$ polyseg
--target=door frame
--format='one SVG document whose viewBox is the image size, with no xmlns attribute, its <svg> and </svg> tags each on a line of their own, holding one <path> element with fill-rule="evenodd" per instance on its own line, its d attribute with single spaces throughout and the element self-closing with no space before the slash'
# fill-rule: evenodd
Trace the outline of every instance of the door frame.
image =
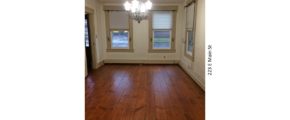
<svg viewBox="0 0 290 120">
<path fill-rule="evenodd" d="M 93 66 L 91 67 L 94 69 L 96 69 L 96 56 L 97 56 L 95 44 L 95 37 L 96 39 L 95 30 L 94 15 L 94 9 L 86 6 L 85 8 L 85 12 L 84 17 L 86 13 L 88 15 L 89 27 L 90 31 L 89 29 L 90 34 L 89 32 L 90 38 L 89 36 L 90 41 L 92 58 L 92 62 L 91 60 Z"/>
</svg>

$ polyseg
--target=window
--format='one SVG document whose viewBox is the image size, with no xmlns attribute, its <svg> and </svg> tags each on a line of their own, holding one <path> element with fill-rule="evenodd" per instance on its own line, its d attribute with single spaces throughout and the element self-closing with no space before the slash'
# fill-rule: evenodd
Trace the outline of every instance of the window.
<svg viewBox="0 0 290 120">
<path fill-rule="evenodd" d="M 171 45 L 170 46 L 171 40 L 170 42 L 171 36 L 171 31 L 167 30 L 154 30 L 153 33 L 153 49 L 170 49 L 170 47 Z"/>
<path fill-rule="evenodd" d="M 171 38 L 172 20 L 172 15 L 171 11 L 155 11 L 157 12 L 153 12 L 153 49 L 170 49 Z"/>
<path fill-rule="evenodd" d="M 175 52 L 174 40 L 175 34 L 175 11 L 164 10 L 162 11 L 153 11 L 151 15 L 150 24 L 149 30 L 150 34 L 151 41 L 148 43 L 150 43 L 149 47 L 149 52 Z"/>
<path fill-rule="evenodd" d="M 107 42 L 107 51 L 110 52 L 131 52 L 132 50 L 132 43 L 131 39 L 132 37 L 130 31 L 130 22 L 131 22 L 128 15 L 125 11 L 106 11 L 106 15 L 107 37 L 108 41 Z"/>
<path fill-rule="evenodd" d="M 88 21 L 87 17 L 85 17 L 85 47 L 89 47 L 89 34 Z"/>
<path fill-rule="evenodd" d="M 122 31 L 118 30 L 120 31 L 115 30 L 117 31 L 111 31 L 111 36 L 112 40 L 111 44 L 112 48 L 127 48 L 128 50 L 129 46 L 129 41 L 128 43 L 129 38 L 129 34 L 127 30 Z"/>
<path fill-rule="evenodd" d="M 186 38 L 185 45 L 185 56 L 186 56 L 191 59 L 193 60 L 194 54 L 193 56 L 194 50 L 194 39 L 195 35 L 194 37 L 195 29 L 195 3 L 192 2 L 190 3 L 186 6 L 186 20 L 185 18 L 186 25 L 185 32 L 186 30 L 185 37 Z"/>
<path fill-rule="evenodd" d="M 186 40 L 187 38 L 186 49 L 186 54 L 190 55 L 191 57 L 193 50 L 193 32 L 191 31 L 187 31 L 186 35 L 187 33 L 187 37 Z"/>
</svg>

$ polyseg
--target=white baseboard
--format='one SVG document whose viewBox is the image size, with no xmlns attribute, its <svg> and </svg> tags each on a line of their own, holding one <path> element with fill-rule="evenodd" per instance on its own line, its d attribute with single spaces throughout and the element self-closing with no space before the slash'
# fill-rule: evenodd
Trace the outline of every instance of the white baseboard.
<svg viewBox="0 0 290 120">
<path fill-rule="evenodd" d="M 178 65 L 192 78 L 195 83 L 197 83 L 205 92 L 205 84 L 200 81 L 204 81 L 204 78 L 203 80 L 200 76 L 194 75 L 192 74 L 194 73 L 192 73 L 187 69 L 186 68 L 184 65 L 182 65 L 181 61 Z"/>
<path fill-rule="evenodd" d="M 104 61 L 103 60 L 98 63 L 97 64 L 94 69 L 97 69 L 104 65 Z"/>
<path fill-rule="evenodd" d="M 135 60 L 119 59 L 106 59 L 105 58 L 104 63 L 114 63 L 129 64 L 178 64 L 179 62 L 179 60 Z"/>
</svg>

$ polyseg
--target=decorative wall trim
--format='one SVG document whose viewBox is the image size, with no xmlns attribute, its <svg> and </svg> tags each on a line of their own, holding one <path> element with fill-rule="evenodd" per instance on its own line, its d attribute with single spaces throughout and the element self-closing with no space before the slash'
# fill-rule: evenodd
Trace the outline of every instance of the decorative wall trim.
<svg viewBox="0 0 290 120">
<path fill-rule="evenodd" d="M 182 61 L 181 63 L 180 61 L 178 65 L 192 78 L 195 83 L 197 83 L 205 92 L 205 84 L 200 81 L 204 81 L 204 79 L 200 79 L 202 78 L 198 76 L 198 77 L 190 73 L 191 72 L 187 69 L 186 68 L 184 65 L 183 63 L 182 65 Z"/>
<path fill-rule="evenodd" d="M 136 60 L 120 59 L 106 59 L 105 58 L 104 63 L 113 63 L 128 64 L 178 64 L 179 62 L 179 60 Z"/>
</svg>

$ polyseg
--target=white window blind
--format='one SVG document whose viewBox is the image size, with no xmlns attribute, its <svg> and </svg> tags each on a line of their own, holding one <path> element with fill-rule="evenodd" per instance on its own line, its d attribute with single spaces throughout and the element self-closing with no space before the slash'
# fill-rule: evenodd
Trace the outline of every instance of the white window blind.
<svg viewBox="0 0 290 120">
<path fill-rule="evenodd" d="M 124 11 L 110 11 L 109 14 L 110 25 L 110 29 L 129 29 L 129 18 L 128 14 Z"/>
<path fill-rule="evenodd" d="M 186 28 L 191 29 L 193 28 L 194 18 L 194 3 L 193 3 L 187 7 L 186 10 Z"/>
<path fill-rule="evenodd" d="M 153 23 L 152 28 L 155 29 L 171 29 L 172 27 L 172 11 L 154 11 L 152 17 L 154 18 L 152 19 Z"/>
</svg>

